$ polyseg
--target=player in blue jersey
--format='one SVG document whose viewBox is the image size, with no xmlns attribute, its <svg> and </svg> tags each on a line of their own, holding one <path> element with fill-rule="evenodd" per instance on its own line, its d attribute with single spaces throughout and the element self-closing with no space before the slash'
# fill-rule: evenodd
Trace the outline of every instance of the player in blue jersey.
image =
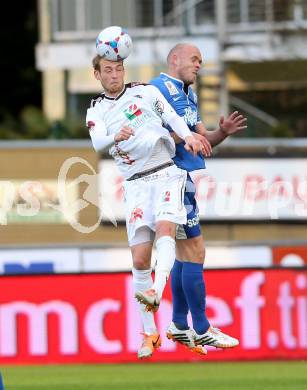
<svg viewBox="0 0 307 390">
<path fill-rule="evenodd" d="M 211 326 L 206 316 L 205 309 L 205 303 L 206 291 L 203 276 L 203 265 L 205 257 L 205 249 L 199 222 L 199 214 L 195 196 L 195 186 L 189 174 L 185 194 L 185 203 L 187 210 L 187 224 L 179 227 L 176 238 L 176 260 L 172 272 L 171 284 L 173 299 L 173 315 L 172 322 L 168 328 L 167 333 L 169 338 L 189 346 L 194 341 L 196 346 L 210 345 L 221 348 L 230 348 L 239 344 L 238 340 L 223 333 L 218 329 Z M 197 98 L 190 85 L 194 83 L 202 63 L 202 57 L 198 48 L 189 44 L 181 43 L 171 49 L 167 58 L 168 73 L 162 73 L 150 82 L 162 92 L 166 99 L 179 115 L 183 117 L 192 132 L 203 144 L 209 155 L 210 151 L 206 143 L 210 142 L 211 146 L 217 145 L 230 135 L 246 128 L 246 119 L 236 111 L 227 118 L 221 117 L 218 129 L 211 131 L 207 131 L 199 116 Z M 189 172 L 205 168 L 205 162 L 202 155 L 193 156 L 186 152 L 182 140 L 174 135 L 176 146 L 176 156 L 174 160 L 177 166 Z M 188 327 L 187 316 L 189 309 L 192 316 L 194 332 Z"/>
</svg>

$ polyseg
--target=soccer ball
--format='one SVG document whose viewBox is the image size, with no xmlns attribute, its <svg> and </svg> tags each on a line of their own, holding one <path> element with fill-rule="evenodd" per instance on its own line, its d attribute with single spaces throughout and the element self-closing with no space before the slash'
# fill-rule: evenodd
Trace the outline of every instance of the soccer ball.
<svg viewBox="0 0 307 390">
<path fill-rule="evenodd" d="M 118 26 L 112 26 L 102 30 L 99 34 L 96 40 L 96 50 L 97 54 L 107 60 L 114 61 L 119 61 L 124 59 L 128 57 L 132 49 L 132 41 L 130 36 L 125 30 Z"/>
</svg>

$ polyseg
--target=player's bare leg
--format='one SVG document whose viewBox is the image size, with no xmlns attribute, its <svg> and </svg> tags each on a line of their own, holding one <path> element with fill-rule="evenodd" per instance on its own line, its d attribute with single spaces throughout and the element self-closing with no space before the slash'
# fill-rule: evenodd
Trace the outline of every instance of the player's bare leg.
<svg viewBox="0 0 307 390">
<path fill-rule="evenodd" d="M 204 240 L 201 235 L 196 237 L 185 239 L 180 239 L 176 240 L 176 257 L 179 261 L 183 262 L 184 261 L 191 262 L 203 265 L 205 260 L 205 251 Z M 192 260 L 186 260 L 190 258 Z"/>
</svg>

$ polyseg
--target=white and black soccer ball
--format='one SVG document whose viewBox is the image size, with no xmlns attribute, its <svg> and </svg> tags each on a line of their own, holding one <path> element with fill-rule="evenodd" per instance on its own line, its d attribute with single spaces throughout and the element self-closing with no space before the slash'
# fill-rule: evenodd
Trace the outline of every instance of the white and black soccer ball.
<svg viewBox="0 0 307 390">
<path fill-rule="evenodd" d="M 128 57 L 132 49 L 132 42 L 131 38 L 125 29 L 121 27 L 117 26 L 112 26 L 106 28 L 101 31 L 97 37 L 96 42 L 96 50 L 97 54 L 107 60 L 114 61 L 118 61 L 123 60 Z"/>
</svg>

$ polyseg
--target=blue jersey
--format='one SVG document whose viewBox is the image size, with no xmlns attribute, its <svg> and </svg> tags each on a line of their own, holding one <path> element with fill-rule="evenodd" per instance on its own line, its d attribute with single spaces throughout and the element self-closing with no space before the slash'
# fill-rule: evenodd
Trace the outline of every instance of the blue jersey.
<svg viewBox="0 0 307 390">
<path fill-rule="evenodd" d="M 194 132 L 196 131 L 196 124 L 201 121 L 198 111 L 197 98 L 191 87 L 186 86 L 183 82 L 162 72 L 159 76 L 151 80 L 151 84 L 157 87 L 164 96 L 168 102 L 174 109 L 179 116 L 183 117 L 190 130 Z M 184 148 L 184 142 L 176 144 L 176 155 L 174 159 L 175 164 L 180 168 L 190 172 L 196 170 L 205 168 L 205 162 L 203 156 L 199 154 L 195 156 Z"/>
</svg>

